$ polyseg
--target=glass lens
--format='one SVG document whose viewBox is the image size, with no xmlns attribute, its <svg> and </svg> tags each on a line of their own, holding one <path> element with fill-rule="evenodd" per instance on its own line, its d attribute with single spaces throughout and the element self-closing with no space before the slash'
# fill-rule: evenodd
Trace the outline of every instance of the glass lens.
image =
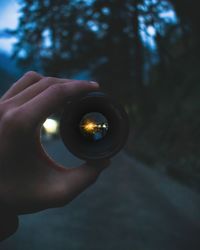
<svg viewBox="0 0 200 250">
<path fill-rule="evenodd" d="M 109 128 L 108 126 L 108 122 L 105 116 L 102 114 L 98 112 L 91 112 L 84 115 L 80 122 L 80 131 L 82 135 L 86 138 L 91 141 L 98 141 L 105 137 Z"/>
</svg>

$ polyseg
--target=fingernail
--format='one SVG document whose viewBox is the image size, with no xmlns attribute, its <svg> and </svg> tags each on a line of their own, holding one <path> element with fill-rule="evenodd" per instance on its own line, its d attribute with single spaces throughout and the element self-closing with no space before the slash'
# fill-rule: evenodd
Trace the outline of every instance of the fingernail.
<svg viewBox="0 0 200 250">
<path fill-rule="evenodd" d="M 100 85 L 98 83 L 94 81 L 90 81 L 90 83 L 96 85 Z"/>
</svg>

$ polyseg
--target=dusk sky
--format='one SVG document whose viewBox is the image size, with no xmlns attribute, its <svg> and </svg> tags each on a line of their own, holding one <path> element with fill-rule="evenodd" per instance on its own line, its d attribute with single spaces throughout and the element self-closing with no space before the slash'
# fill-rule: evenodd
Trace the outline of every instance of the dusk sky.
<svg viewBox="0 0 200 250">
<path fill-rule="evenodd" d="M 18 5 L 17 0 L 1 0 L 0 3 L 1 18 L 0 19 L 0 50 L 2 50 L 8 53 L 11 53 L 12 45 L 16 40 L 15 38 L 5 38 L 1 36 L 1 31 L 6 28 L 10 28 L 12 29 L 16 27 L 17 25 L 19 4 Z"/>
<path fill-rule="evenodd" d="M 17 27 L 19 12 L 18 13 L 19 7 L 18 0 L 1 0 L 0 3 L 1 18 L 0 19 L 0 51 L 3 51 L 8 53 L 11 54 L 12 50 L 12 45 L 16 42 L 16 38 L 7 38 L 3 37 L 2 32 L 3 29 L 9 28 L 13 29 Z M 148 40 L 148 42 L 153 48 L 155 45 L 153 39 L 153 38 L 155 34 L 155 29 L 151 26 L 149 26 L 147 30 L 147 31 L 150 35 L 150 37 L 146 37 L 146 34 L 141 34 L 146 41 Z M 170 11 L 165 13 L 161 13 L 162 17 L 166 19 L 166 17 L 171 19 L 171 21 L 176 21 L 175 13 L 172 11 Z"/>
</svg>

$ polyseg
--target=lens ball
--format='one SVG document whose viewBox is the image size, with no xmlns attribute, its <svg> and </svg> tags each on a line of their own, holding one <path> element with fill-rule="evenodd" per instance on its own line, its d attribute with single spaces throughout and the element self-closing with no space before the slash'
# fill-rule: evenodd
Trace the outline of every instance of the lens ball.
<svg viewBox="0 0 200 250">
<path fill-rule="evenodd" d="M 98 112 L 91 112 L 84 115 L 80 122 L 80 131 L 81 133 L 87 140 L 92 141 L 97 141 L 101 140 L 105 137 L 107 133 L 109 128 L 107 119 L 106 118 L 104 115 Z"/>
</svg>

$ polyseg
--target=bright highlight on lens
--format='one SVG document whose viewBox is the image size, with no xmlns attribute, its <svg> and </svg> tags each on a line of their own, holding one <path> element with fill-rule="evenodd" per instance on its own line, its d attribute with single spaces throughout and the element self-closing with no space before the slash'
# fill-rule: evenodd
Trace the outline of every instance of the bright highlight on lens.
<svg viewBox="0 0 200 250">
<path fill-rule="evenodd" d="M 49 118 L 43 123 L 44 130 L 45 128 L 46 133 L 51 134 L 56 134 L 58 131 L 59 124 L 58 123 L 56 120 Z"/>
<path fill-rule="evenodd" d="M 90 112 L 92 113 L 88 113 L 81 119 L 80 126 L 80 131 L 83 136 L 90 140 L 94 141 L 98 141 L 102 139 L 107 134 L 108 128 L 108 124 L 107 120 L 103 114 L 96 112 Z"/>
</svg>

